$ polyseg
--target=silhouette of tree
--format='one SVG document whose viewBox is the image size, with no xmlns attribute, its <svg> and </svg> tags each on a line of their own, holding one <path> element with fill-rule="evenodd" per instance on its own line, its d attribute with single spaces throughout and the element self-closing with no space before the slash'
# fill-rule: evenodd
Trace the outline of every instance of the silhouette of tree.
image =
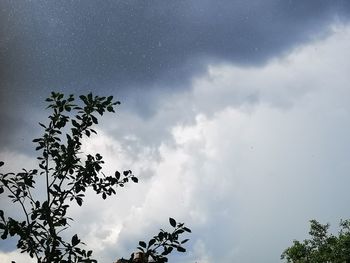
<svg viewBox="0 0 350 263">
<path fill-rule="evenodd" d="M 91 189 L 103 199 L 116 194 L 116 189 L 130 182 L 138 183 L 138 178 L 134 176 L 131 170 L 120 172 L 116 171 L 113 175 L 105 175 L 102 171 L 103 160 L 100 154 L 82 156 L 81 152 L 82 140 L 84 136 L 90 137 L 91 133 L 97 133 L 92 127 L 98 123 L 98 117 L 107 112 L 114 112 L 115 106 L 121 103 L 113 100 L 113 96 L 105 97 L 94 96 L 90 93 L 86 96 L 79 96 L 81 105 L 77 105 L 73 95 L 65 96 L 60 93 L 52 92 L 50 97 L 46 99 L 52 112 L 49 116 L 48 124 L 38 123 L 45 130 L 42 136 L 32 141 L 37 144 L 36 151 L 40 153 L 37 158 L 39 162 L 38 169 L 28 170 L 24 169 L 18 173 L 0 173 L 0 194 L 6 194 L 14 204 L 18 205 L 24 217 L 24 220 L 7 217 L 4 211 L 0 209 L 0 234 L 2 239 L 6 239 L 10 236 L 18 236 L 17 248 L 22 252 L 29 253 L 30 257 L 35 257 L 38 263 L 45 263 L 60 262 L 64 263 L 79 262 L 98 262 L 92 256 L 92 251 L 83 249 L 84 244 L 76 234 L 67 240 L 63 238 L 62 232 L 70 227 L 69 223 L 71 219 L 67 215 L 71 202 L 76 202 L 79 206 L 83 205 L 86 190 Z M 191 231 L 181 223 L 177 223 L 174 219 L 170 218 L 170 224 L 175 230 L 171 233 L 162 231 L 147 243 L 139 241 L 139 250 L 144 253 L 147 259 L 151 258 L 157 262 L 167 262 L 167 256 L 175 247 L 180 253 L 185 251 L 182 245 L 188 240 L 180 242 L 178 239 L 180 234 Z M 45 180 L 44 189 L 37 189 L 39 180 Z M 35 193 L 45 190 L 45 195 L 40 200 Z M 0 162 L 0 166 L 4 166 L 4 162 Z M 132 255 L 129 261 L 134 260 Z"/>
<path fill-rule="evenodd" d="M 322 262 L 337 263 L 350 263 L 350 220 L 345 220 L 340 222 L 340 230 L 337 236 L 328 233 L 329 224 L 323 225 L 315 220 L 311 220 L 311 225 L 309 233 L 311 235 L 311 239 L 304 240 L 303 242 L 293 241 L 293 245 L 285 250 L 281 256 L 281 260 L 285 258 L 286 262 L 295 263 L 318 263 Z"/>
</svg>

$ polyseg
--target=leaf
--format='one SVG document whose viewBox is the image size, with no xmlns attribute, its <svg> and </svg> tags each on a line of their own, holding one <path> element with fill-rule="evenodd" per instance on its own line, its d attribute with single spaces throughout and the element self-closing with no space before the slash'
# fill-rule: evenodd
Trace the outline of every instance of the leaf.
<svg viewBox="0 0 350 263">
<path fill-rule="evenodd" d="M 139 241 L 139 245 L 144 248 L 146 248 L 147 245 L 146 244 L 144 241 Z"/>
<path fill-rule="evenodd" d="M 71 242 L 73 247 L 74 246 L 75 246 L 79 244 L 80 243 L 80 239 L 79 241 L 78 237 L 76 233 L 72 238 Z"/>
<path fill-rule="evenodd" d="M 92 93 L 90 92 L 87 97 L 89 98 L 87 99 L 91 102 L 93 98 L 92 97 Z"/>
<path fill-rule="evenodd" d="M 80 127 L 79 123 L 75 120 L 73 118 L 72 123 L 72 125 L 75 127 L 79 128 Z"/>
<path fill-rule="evenodd" d="M 187 232 L 191 233 L 191 230 L 189 228 L 185 227 L 182 229 Z"/>
<path fill-rule="evenodd" d="M 134 183 L 138 183 L 138 178 L 136 177 L 131 177 L 131 179 Z"/>
<path fill-rule="evenodd" d="M 4 165 L 4 162 L 2 161 L 0 161 L 0 167 Z"/>
<path fill-rule="evenodd" d="M 8 234 L 8 233 L 7 229 L 6 229 L 1 236 L 1 239 L 5 240 L 7 238 Z"/>
<path fill-rule="evenodd" d="M 43 124 L 39 122 L 39 125 L 46 129 L 47 127 Z"/>
<path fill-rule="evenodd" d="M 182 252 L 186 252 L 186 249 L 180 246 L 178 246 L 177 249 L 177 251 Z"/>
<path fill-rule="evenodd" d="M 169 252 L 167 253 L 171 253 L 173 249 L 173 247 L 168 247 L 167 251 Z"/>
<path fill-rule="evenodd" d="M 35 148 L 36 151 L 42 149 L 43 147 L 44 146 L 39 146 Z"/>
<path fill-rule="evenodd" d="M 70 94 L 68 100 L 70 102 L 74 101 L 74 95 L 72 94 Z"/>
<path fill-rule="evenodd" d="M 176 223 L 175 219 L 171 218 L 169 218 L 169 222 L 172 227 L 176 227 Z"/>
<path fill-rule="evenodd" d="M 33 213 L 32 215 L 31 213 L 31 219 L 34 220 L 37 218 L 37 215 Z"/>
<path fill-rule="evenodd" d="M 148 247 L 151 247 L 156 241 L 154 238 L 150 240 L 148 244 Z"/>
<path fill-rule="evenodd" d="M 162 240 L 164 237 L 164 233 L 162 231 L 160 232 L 159 232 L 158 237 L 162 242 Z"/>
<path fill-rule="evenodd" d="M 120 172 L 116 171 L 115 174 L 116 179 L 119 180 L 120 178 Z"/>
<path fill-rule="evenodd" d="M 102 197 L 105 201 L 106 197 L 107 197 L 105 192 L 102 193 Z"/>
<path fill-rule="evenodd" d="M 188 239 L 184 239 L 186 240 L 181 241 L 181 244 L 183 244 L 187 242 L 188 241 L 190 240 Z"/>
<path fill-rule="evenodd" d="M 76 201 L 79 206 L 82 206 L 82 198 L 76 198 Z"/>
<path fill-rule="evenodd" d="M 96 117 L 92 115 L 90 115 L 92 119 L 93 123 L 98 124 L 98 121 Z"/>
<path fill-rule="evenodd" d="M 86 104 L 88 104 L 87 101 L 87 100 L 86 96 L 82 95 L 78 97 Z"/>
</svg>

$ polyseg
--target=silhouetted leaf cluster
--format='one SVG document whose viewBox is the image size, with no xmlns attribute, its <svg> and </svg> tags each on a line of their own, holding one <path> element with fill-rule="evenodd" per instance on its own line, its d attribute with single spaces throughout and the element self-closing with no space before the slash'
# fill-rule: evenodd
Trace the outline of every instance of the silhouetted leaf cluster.
<svg viewBox="0 0 350 263">
<path fill-rule="evenodd" d="M 169 218 L 169 224 L 175 229 L 171 232 L 168 232 L 161 229 L 160 232 L 151 239 L 150 239 L 148 243 L 141 241 L 139 243 L 138 249 L 144 254 L 146 259 L 151 258 L 155 262 L 159 263 L 168 262 L 167 255 L 171 253 L 175 248 L 179 252 L 186 252 L 186 249 L 182 245 L 186 243 L 190 239 L 186 239 L 179 241 L 179 236 L 186 232 L 190 233 L 191 231 L 190 229 L 184 226 L 184 223 L 177 223 L 174 218 Z M 132 257 L 129 261 L 132 262 Z"/>
<path fill-rule="evenodd" d="M 350 263 L 350 220 L 345 220 L 340 222 L 340 229 L 338 236 L 328 233 L 329 224 L 323 225 L 315 220 L 311 220 L 311 225 L 309 233 L 312 239 L 307 239 L 302 242 L 295 240 L 293 241 L 293 245 L 285 250 L 281 256 L 281 259 L 285 259 L 287 262 L 294 263 L 317 263 L 321 262 L 344 263 Z"/>
<path fill-rule="evenodd" d="M 90 93 L 86 96 L 80 96 L 83 105 L 77 106 L 73 95 L 66 97 L 60 93 L 52 92 L 50 97 L 45 100 L 49 103 L 48 108 L 52 110 L 47 124 L 38 123 L 44 130 L 43 136 L 32 141 L 37 144 L 36 150 L 40 152 L 39 158 L 39 170 L 24 170 L 18 174 L 12 173 L 0 174 L 0 193 L 7 193 L 13 203 L 19 203 L 24 213 L 26 221 L 19 221 L 10 217 L 6 218 L 2 209 L 0 213 L 0 224 L 1 238 L 6 239 L 8 235 L 13 236 L 17 235 L 19 239 L 17 245 L 21 252 L 27 252 L 32 257 L 36 257 L 39 262 L 97 262 L 91 258 L 92 251 L 87 251 L 79 247 L 82 243 L 76 234 L 69 240 L 64 240 L 59 234 L 69 226 L 71 218 L 67 217 L 67 211 L 70 206 L 70 202 L 75 201 L 80 207 L 83 203 L 86 191 L 89 187 L 104 199 L 115 194 L 117 187 L 122 187 L 131 180 L 137 183 L 137 179 L 129 169 L 121 174 L 117 170 L 114 175 L 106 175 L 101 172 L 103 162 L 101 154 L 82 156 L 81 149 L 83 136 L 89 136 L 96 131 L 91 127 L 98 122 L 98 116 L 102 116 L 106 112 L 114 112 L 114 107 L 120 103 L 113 100 L 113 96 L 105 97 L 94 96 Z M 44 177 L 46 182 L 46 197 L 42 200 L 36 200 L 33 196 L 33 191 L 36 186 L 35 184 L 39 176 Z M 0 167 L 5 163 L 1 162 Z"/>
<path fill-rule="evenodd" d="M 102 172 L 103 158 L 99 153 L 94 155 L 88 154 L 84 156 L 81 152 L 82 140 L 84 136 L 90 137 L 92 133 L 97 133 L 92 127 L 98 123 L 98 118 L 106 112 L 114 112 L 114 107 L 121 103 L 113 100 L 113 96 L 105 97 L 94 96 L 90 93 L 86 96 L 80 96 L 80 105 L 75 104 L 75 99 L 73 95 L 66 97 L 60 93 L 52 92 L 50 97 L 45 100 L 49 103 L 47 108 L 51 110 L 48 123 L 38 123 L 44 130 L 43 136 L 32 140 L 37 145 L 36 150 L 41 154 L 37 157 L 39 169 L 27 170 L 23 169 L 20 173 L 0 173 L 0 194 L 6 194 L 12 202 L 19 205 L 25 217 L 23 221 L 5 216 L 4 210 L 0 210 L 0 238 L 5 240 L 9 236 L 18 236 L 17 246 L 21 252 L 25 252 L 36 258 L 38 263 L 60 262 L 64 263 L 79 262 L 98 262 L 91 258 L 93 252 L 80 248 L 84 244 L 76 233 L 68 240 L 63 239 L 61 233 L 69 227 L 69 221 L 74 220 L 66 215 L 72 201 L 82 207 L 87 189 L 91 189 L 103 199 L 116 194 L 117 187 L 122 187 L 131 181 L 137 184 L 138 178 L 134 176 L 131 170 L 117 171 L 112 175 L 106 175 Z M 139 249 L 158 262 L 167 262 L 166 256 L 175 248 L 180 252 L 186 251 L 182 246 L 188 239 L 179 242 L 178 238 L 180 234 L 191 231 L 182 224 L 177 224 L 175 220 L 170 217 L 170 223 L 174 230 L 171 234 L 163 230 L 146 244 L 141 241 Z M 37 181 L 41 177 L 45 182 L 45 197 L 41 199 L 36 198 L 34 194 Z M 5 164 L 1 160 L 0 167 Z M 163 251 L 159 252 L 162 247 Z"/>
</svg>

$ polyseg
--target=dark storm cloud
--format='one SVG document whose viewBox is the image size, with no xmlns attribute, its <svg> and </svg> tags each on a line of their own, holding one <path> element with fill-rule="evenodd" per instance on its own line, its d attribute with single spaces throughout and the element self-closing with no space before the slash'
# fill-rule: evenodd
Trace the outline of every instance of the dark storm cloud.
<svg viewBox="0 0 350 263">
<path fill-rule="evenodd" d="M 277 55 L 321 32 L 332 19 L 347 19 L 350 7 L 349 1 L 212 1 L 205 0 L 190 1 L 158 1 L 2 1 L 0 5 L 0 50 L 1 122 L 22 106 L 37 104 L 52 90 L 62 90 L 79 93 L 85 90 L 97 90 L 102 89 L 109 93 L 130 94 L 130 88 L 134 88 L 133 93 L 143 94 L 144 89 L 154 86 L 177 88 L 185 86 L 190 76 L 204 69 L 207 61 L 217 60 L 250 65 L 263 62 L 272 56 Z M 1 125 L 1 135 L 6 127 Z"/>
<path fill-rule="evenodd" d="M 189 74 L 199 66 L 198 61 L 204 58 L 217 58 L 247 64 L 257 63 L 308 38 L 311 32 L 316 32 L 334 16 L 347 12 L 350 6 L 349 1 L 202 1 L 70 1 L 2 2 L 2 30 L 1 35 L 2 85 L 19 82 L 19 87 L 24 84 L 28 87 L 52 87 L 82 85 L 88 83 L 94 87 L 116 81 L 122 85 L 129 84 L 139 85 L 145 82 L 152 82 L 158 79 Z"/>
</svg>

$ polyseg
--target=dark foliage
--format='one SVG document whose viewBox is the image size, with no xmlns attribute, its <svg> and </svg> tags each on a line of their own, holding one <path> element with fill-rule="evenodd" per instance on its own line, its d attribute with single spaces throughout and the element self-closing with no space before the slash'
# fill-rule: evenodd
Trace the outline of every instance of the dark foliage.
<svg viewBox="0 0 350 263">
<path fill-rule="evenodd" d="M 190 239 L 185 239 L 181 241 L 178 240 L 180 235 L 186 232 L 192 232 L 189 228 L 185 227 L 183 223 L 177 223 L 174 218 L 169 218 L 169 224 L 175 229 L 170 233 L 165 231 L 161 229 L 159 233 L 152 238 L 148 243 L 141 241 L 139 243 L 138 249 L 144 254 L 146 259 L 150 259 L 149 258 L 155 262 L 163 263 L 164 262 L 168 262 L 167 255 L 171 253 L 175 248 L 179 252 L 186 252 L 186 249 L 182 245 L 186 243 Z"/>
<path fill-rule="evenodd" d="M 318 263 L 322 262 L 337 263 L 350 263 L 350 220 L 341 221 L 340 226 L 340 230 L 337 236 L 329 233 L 328 234 L 329 224 L 323 225 L 315 220 L 311 220 L 311 225 L 309 233 L 311 237 L 311 239 L 304 240 L 303 242 L 293 241 L 293 245 L 285 250 L 281 256 L 281 259 L 285 259 L 287 262 L 294 263 Z"/>
<path fill-rule="evenodd" d="M 103 199 L 116 194 L 117 189 L 132 181 L 137 184 L 138 180 L 130 170 L 120 172 L 116 171 L 113 175 L 105 175 L 102 171 L 103 160 L 100 154 L 92 155 L 88 154 L 84 156 L 81 152 L 82 138 L 96 132 L 92 127 L 98 123 L 98 116 L 102 116 L 106 112 L 114 112 L 114 107 L 120 103 L 113 100 L 113 96 L 105 97 L 94 96 L 90 93 L 86 96 L 79 96 L 82 105 L 75 104 L 75 99 L 73 95 L 66 97 L 60 93 L 52 92 L 50 97 L 45 100 L 49 103 L 48 108 L 52 110 L 47 124 L 39 123 L 44 130 L 43 136 L 32 141 L 37 144 L 36 150 L 41 154 L 37 157 L 39 162 L 38 169 L 28 170 L 23 169 L 20 173 L 0 173 L 0 194 L 6 194 L 14 204 L 18 204 L 24 215 L 24 220 L 17 220 L 10 217 L 6 217 L 4 211 L 0 209 L 0 231 L 1 239 L 5 239 L 9 236 L 18 236 L 17 248 L 35 258 L 38 263 L 60 262 L 64 263 L 79 262 L 98 262 L 92 257 L 92 251 L 81 248 L 84 244 L 76 234 L 67 240 L 62 237 L 61 233 L 69 227 L 69 221 L 74 220 L 66 215 L 72 201 L 82 207 L 87 189 L 91 189 Z M 166 262 L 166 256 L 174 248 L 181 252 L 186 250 L 180 245 L 187 241 L 178 242 L 178 235 L 186 231 L 191 231 L 182 224 L 176 224 L 175 220 L 171 218 L 170 223 L 175 229 L 172 233 L 162 231 L 144 247 L 139 247 L 149 256 L 160 262 Z M 41 177 L 45 180 L 45 195 L 43 199 L 36 198 L 34 194 L 37 189 L 37 182 Z M 157 253 L 159 248 L 165 249 L 161 254 Z M 1 161 L 0 166 L 5 165 Z"/>
</svg>

